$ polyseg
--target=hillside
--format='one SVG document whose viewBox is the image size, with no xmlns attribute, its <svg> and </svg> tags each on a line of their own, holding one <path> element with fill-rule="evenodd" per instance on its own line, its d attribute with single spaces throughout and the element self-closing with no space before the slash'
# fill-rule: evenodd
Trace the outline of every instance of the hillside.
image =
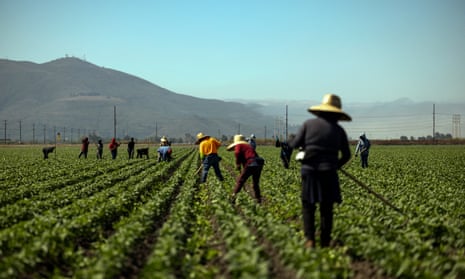
<svg viewBox="0 0 465 279">
<path fill-rule="evenodd" d="M 0 139 L 6 134 L 6 139 L 40 142 L 53 139 L 53 134 L 59 132 L 68 140 L 78 141 L 80 136 L 94 133 L 102 138 L 111 138 L 114 132 L 114 107 L 116 107 L 117 137 L 122 138 L 127 136 L 141 139 L 159 137 L 163 135 L 184 141 L 200 132 L 220 137 L 225 136 L 230 137 L 238 132 L 247 135 L 253 133 L 260 137 L 272 138 L 273 134 L 285 135 L 286 105 L 289 111 L 287 116 L 289 133 L 294 133 L 306 118 L 313 117 L 306 111 L 309 106 L 317 104 L 321 101 L 321 93 L 309 94 L 308 100 L 221 100 L 203 99 L 176 93 L 134 76 L 118 71 L 98 66 L 76 58 L 62 58 L 46 63 L 40 64 L 0 59 L 0 116 L 2 133 Z M 398 139 L 403 136 L 416 138 L 432 135 L 433 131 L 461 138 L 465 129 L 459 117 L 465 113 L 465 103 L 418 102 L 405 98 L 390 102 L 368 103 L 349 103 L 344 101 L 351 96 L 343 96 L 343 109 L 352 116 L 353 122 L 341 122 L 349 137 L 355 140 L 361 132 L 365 132 L 371 139 Z M 435 105 L 435 113 L 433 119 L 433 105 Z"/>
<path fill-rule="evenodd" d="M 138 138 L 166 135 L 172 138 L 184 138 L 186 134 L 194 135 L 201 131 L 215 136 L 230 135 L 240 132 L 246 134 L 264 130 L 264 127 L 273 125 L 273 120 L 258 112 L 252 106 L 234 102 L 196 98 L 191 96 L 176 93 L 126 73 L 98 66 L 76 58 L 62 58 L 46 63 L 40 64 L 7 60 L 0 60 L 0 119 L 8 121 L 7 125 L 11 127 L 21 121 L 24 140 L 31 136 L 32 125 L 36 129 L 35 136 L 40 138 L 45 133 L 41 131 L 44 126 L 49 138 L 53 126 L 56 131 L 67 132 L 69 136 L 72 128 L 74 134 L 95 133 L 102 137 L 111 137 L 113 133 L 114 109 L 116 105 L 117 137 L 132 136 Z M 7 135 L 8 138 L 15 138 L 15 135 Z"/>
</svg>

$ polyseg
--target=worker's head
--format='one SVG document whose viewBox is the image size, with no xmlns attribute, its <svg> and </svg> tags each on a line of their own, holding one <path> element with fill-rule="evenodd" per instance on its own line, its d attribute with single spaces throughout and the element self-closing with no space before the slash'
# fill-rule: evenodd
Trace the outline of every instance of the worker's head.
<svg viewBox="0 0 465 279">
<path fill-rule="evenodd" d="M 195 143 L 196 144 L 201 144 L 199 143 L 206 139 L 210 137 L 207 135 L 205 135 L 201 132 L 200 131 L 197 135 L 197 139 Z"/>
</svg>

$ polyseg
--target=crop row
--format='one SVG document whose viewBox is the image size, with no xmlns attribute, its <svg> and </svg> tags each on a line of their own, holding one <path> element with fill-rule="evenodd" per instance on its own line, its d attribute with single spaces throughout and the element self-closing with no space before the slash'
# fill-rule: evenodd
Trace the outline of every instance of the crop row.
<svg viewBox="0 0 465 279">
<path fill-rule="evenodd" d="M 163 184 L 169 165 L 160 168 L 156 165 L 152 165 L 142 172 L 131 172 L 133 169 L 125 170 L 131 173 L 122 180 L 113 181 L 108 184 L 105 178 L 98 181 L 105 186 L 103 190 L 81 199 L 77 199 L 68 205 L 61 208 L 54 208 L 35 215 L 33 219 L 18 223 L 0 231 L 1 257 L 0 269 L 2 277 L 26 274 L 33 270 L 47 272 L 57 264 L 64 272 L 76 262 L 82 263 L 78 259 L 85 247 L 103 240 L 106 236 L 114 231 L 113 226 L 122 218 L 129 215 L 132 210 L 151 197 L 146 195 L 163 188 Z M 177 163 L 181 163 L 183 158 L 179 158 Z"/>
<path fill-rule="evenodd" d="M 305 249 L 302 227 L 300 192 L 300 166 L 293 160 L 289 169 L 284 169 L 279 158 L 279 148 L 259 146 L 257 151 L 267 160 L 261 178 L 263 201 L 260 205 L 256 203 L 250 180 L 233 206 L 228 198 L 234 186 L 236 177 L 233 153 L 220 148 L 221 165 L 225 179 L 222 183 L 211 173 L 206 183 L 199 183 L 197 149 L 189 147 L 176 147 L 174 161 L 158 163 L 153 158 L 128 160 L 124 157 L 114 160 L 78 159 L 74 149 L 64 149 L 48 160 L 35 158 L 23 163 L 21 158 L 8 157 L 17 168 L 2 168 L 0 172 L 0 191 L 3 202 L 0 206 L 0 278 L 22 277 L 129 278 L 369 278 L 374 276 L 396 278 L 463 278 L 465 274 L 464 176 L 465 150 L 460 146 L 439 147 L 373 147 L 368 169 L 361 169 L 357 161 L 350 161 L 345 169 L 402 211 L 398 212 L 340 172 L 343 202 L 335 207 L 334 246 L 330 248 Z M 17 193 L 13 191 L 12 182 L 16 183 Z M 27 178 L 15 178 L 18 173 Z"/>
</svg>

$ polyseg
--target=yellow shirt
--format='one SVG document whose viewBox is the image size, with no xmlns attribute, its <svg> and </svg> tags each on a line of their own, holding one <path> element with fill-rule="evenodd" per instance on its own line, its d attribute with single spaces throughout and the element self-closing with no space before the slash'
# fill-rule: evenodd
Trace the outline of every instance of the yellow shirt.
<svg viewBox="0 0 465 279">
<path fill-rule="evenodd" d="M 212 137 L 206 139 L 201 142 L 199 146 L 199 150 L 200 158 L 203 159 L 204 159 L 204 157 L 209 155 L 212 154 L 216 154 L 218 153 L 218 149 L 221 145 L 221 142 L 216 139 Z"/>
</svg>

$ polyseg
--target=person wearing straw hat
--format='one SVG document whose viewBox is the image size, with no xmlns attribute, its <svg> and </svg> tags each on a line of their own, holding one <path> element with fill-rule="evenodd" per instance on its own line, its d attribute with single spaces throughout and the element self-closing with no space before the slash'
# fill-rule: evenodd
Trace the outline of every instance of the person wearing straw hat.
<svg viewBox="0 0 465 279">
<path fill-rule="evenodd" d="M 320 238 L 320 247 L 328 247 L 331 240 L 331 234 L 333 223 L 333 204 L 342 202 L 342 200 L 337 170 L 350 160 L 351 154 L 347 135 L 343 128 L 338 124 L 338 121 L 351 121 L 351 117 L 342 110 L 341 100 L 339 96 L 332 94 L 325 94 L 321 104 L 308 108 L 308 111 L 317 117 L 305 121 L 298 131 L 295 137 L 289 144 L 294 148 L 298 148 L 304 151 L 304 156 L 301 161 L 301 166 L 302 188 L 301 194 L 304 231 L 306 239 L 306 247 L 315 247 L 315 220 L 316 204 L 319 204 L 321 233 Z"/>
<path fill-rule="evenodd" d="M 172 150 L 170 144 L 166 137 L 163 136 L 160 140 L 160 146 L 157 150 L 158 156 L 158 162 L 165 161 L 171 161 L 172 157 L 171 158 Z"/>
<path fill-rule="evenodd" d="M 253 183 L 253 187 L 255 194 L 255 198 L 259 204 L 261 201 L 261 194 L 259 184 L 260 177 L 263 167 L 264 163 L 264 159 L 258 156 L 257 152 L 255 150 L 246 140 L 244 136 L 239 134 L 234 136 L 234 142 L 227 147 L 228 152 L 234 150 L 236 168 L 240 171 L 240 175 L 237 179 L 236 184 L 230 199 L 233 204 L 235 203 L 237 193 L 239 193 L 248 178 L 252 175 Z"/>
<path fill-rule="evenodd" d="M 205 183 L 207 179 L 209 168 L 213 167 L 216 177 L 221 181 L 225 180 L 221 172 L 219 164 L 222 158 L 218 154 L 218 150 L 222 143 L 215 138 L 204 134 L 200 132 L 197 135 L 197 140 L 194 144 L 199 144 L 199 156 L 202 162 L 203 167 L 202 172 L 201 179 L 200 183 Z"/>
</svg>

